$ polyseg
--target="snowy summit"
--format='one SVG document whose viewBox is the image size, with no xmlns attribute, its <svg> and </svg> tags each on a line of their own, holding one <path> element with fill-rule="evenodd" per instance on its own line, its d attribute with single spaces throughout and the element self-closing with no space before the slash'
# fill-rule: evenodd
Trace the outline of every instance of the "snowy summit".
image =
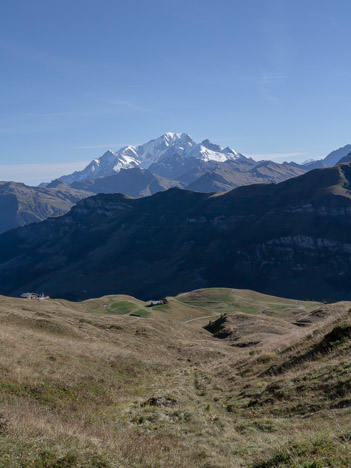
<svg viewBox="0 0 351 468">
<path fill-rule="evenodd" d="M 247 157 L 228 147 L 224 148 L 218 145 L 212 143 L 207 139 L 198 144 L 187 133 L 176 133 L 168 132 L 158 138 L 138 146 L 126 146 L 115 152 L 108 150 L 100 157 L 92 160 L 86 168 L 81 171 L 77 171 L 69 175 L 63 176 L 59 179 L 69 184 L 86 179 L 94 179 L 109 176 L 119 172 L 122 169 L 128 169 L 138 167 L 145 169 L 149 168 L 153 163 L 162 163 L 162 161 L 177 156 L 184 158 L 193 158 L 207 162 L 210 161 L 223 162 Z"/>
</svg>

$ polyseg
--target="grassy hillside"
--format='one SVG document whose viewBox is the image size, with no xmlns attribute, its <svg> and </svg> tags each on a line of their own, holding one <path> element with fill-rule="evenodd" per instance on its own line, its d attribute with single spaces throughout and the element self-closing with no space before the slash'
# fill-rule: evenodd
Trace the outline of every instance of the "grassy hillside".
<svg viewBox="0 0 351 468">
<path fill-rule="evenodd" d="M 168 304 L 154 307 L 129 296 L 108 296 L 77 303 L 60 300 L 38 301 L 0 297 L 0 467 L 208 467 L 351 467 L 351 365 L 349 358 L 351 347 L 351 303 L 324 304 L 287 300 L 241 290 L 209 289 L 195 291 L 170 298 Z"/>
</svg>

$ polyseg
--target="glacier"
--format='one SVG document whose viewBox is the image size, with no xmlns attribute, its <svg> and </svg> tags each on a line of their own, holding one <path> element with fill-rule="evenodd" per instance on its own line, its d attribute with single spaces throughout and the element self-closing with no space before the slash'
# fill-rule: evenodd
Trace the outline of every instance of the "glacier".
<svg viewBox="0 0 351 468">
<path fill-rule="evenodd" d="M 228 147 L 224 148 L 219 145 L 211 143 L 208 139 L 204 140 L 200 143 L 196 143 L 188 133 L 179 133 L 167 132 L 160 137 L 138 146 L 131 145 L 123 147 L 115 152 L 108 150 L 101 157 L 93 159 L 83 170 L 74 172 L 74 173 L 60 177 L 60 180 L 69 185 L 76 181 L 106 177 L 117 173 L 122 169 L 128 169 L 139 167 L 143 169 L 148 169 L 153 163 L 159 163 L 176 155 L 186 158 L 193 158 L 207 162 L 211 161 L 218 162 L 222 162 L 240 159 L 249 159 L 244 155 Z"/>
</svg>

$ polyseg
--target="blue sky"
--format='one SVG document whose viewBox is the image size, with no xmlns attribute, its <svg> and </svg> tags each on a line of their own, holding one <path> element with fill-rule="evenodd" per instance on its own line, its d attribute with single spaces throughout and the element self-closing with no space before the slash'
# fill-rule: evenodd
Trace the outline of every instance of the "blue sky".
<svg viewBox="0 0 351 468">
<path fill-rule="evenodd" d="M 351 94 L 350 26 L 351 2 L 343 0 L 124 0 L 1 0 L 0 5 L 0 180 L 20 180 L 33 184 L 80 168 L 94 157 L 100 156 L 107 148 L 116 149 L 124 145 L 142 143 L 169 131 L 186 131 L 198 142 L 204 138 L 258 158 L 279 158 L 301 161 L 311 157 L 318 158 L 341 146 L 351 142 L 349 113 Z"/>
</svg>

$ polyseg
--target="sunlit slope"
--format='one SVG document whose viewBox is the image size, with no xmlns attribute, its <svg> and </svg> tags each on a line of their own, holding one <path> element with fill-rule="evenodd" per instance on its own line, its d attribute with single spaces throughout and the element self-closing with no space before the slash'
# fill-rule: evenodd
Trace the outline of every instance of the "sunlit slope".
<svg viewBox="0 0 351 468">
<path fill-rule="evenodd" d="M 348 359 L 351 349 L 351 303 L 324 304 L 292 301 L 247 291 L 219 289 L 199 290 L 168 298 L 168 304 L 151 307 L 149 303 L 124 295 L 112 295 L 80 302 L 61 300 L 31 300 L 0 297 L 0 467 L 131 467 L 135 468 L 206 467 L 278 467 L 327 466 L 349 467 L 351 463 L 350 424 L 351 396 L 351 367 Z"/>
<path fill-rule="evenodd" d="M 252 314 L 265 314 L 271 316 L 283 317 L 299 313 L 303 310 L 310 310 L 318 306 L 319 302 L 307 301 L 303 301 L 280 298 L 259 293 L 249 290 L 243 290 L 223 288 L 209 288 L 205 289 L 201 289 L 179 295 L 175 298 L 185 304 L 195 307 L 202 307 L 210 312 L 218 314 L 241 312 Z"/>
</svg>

